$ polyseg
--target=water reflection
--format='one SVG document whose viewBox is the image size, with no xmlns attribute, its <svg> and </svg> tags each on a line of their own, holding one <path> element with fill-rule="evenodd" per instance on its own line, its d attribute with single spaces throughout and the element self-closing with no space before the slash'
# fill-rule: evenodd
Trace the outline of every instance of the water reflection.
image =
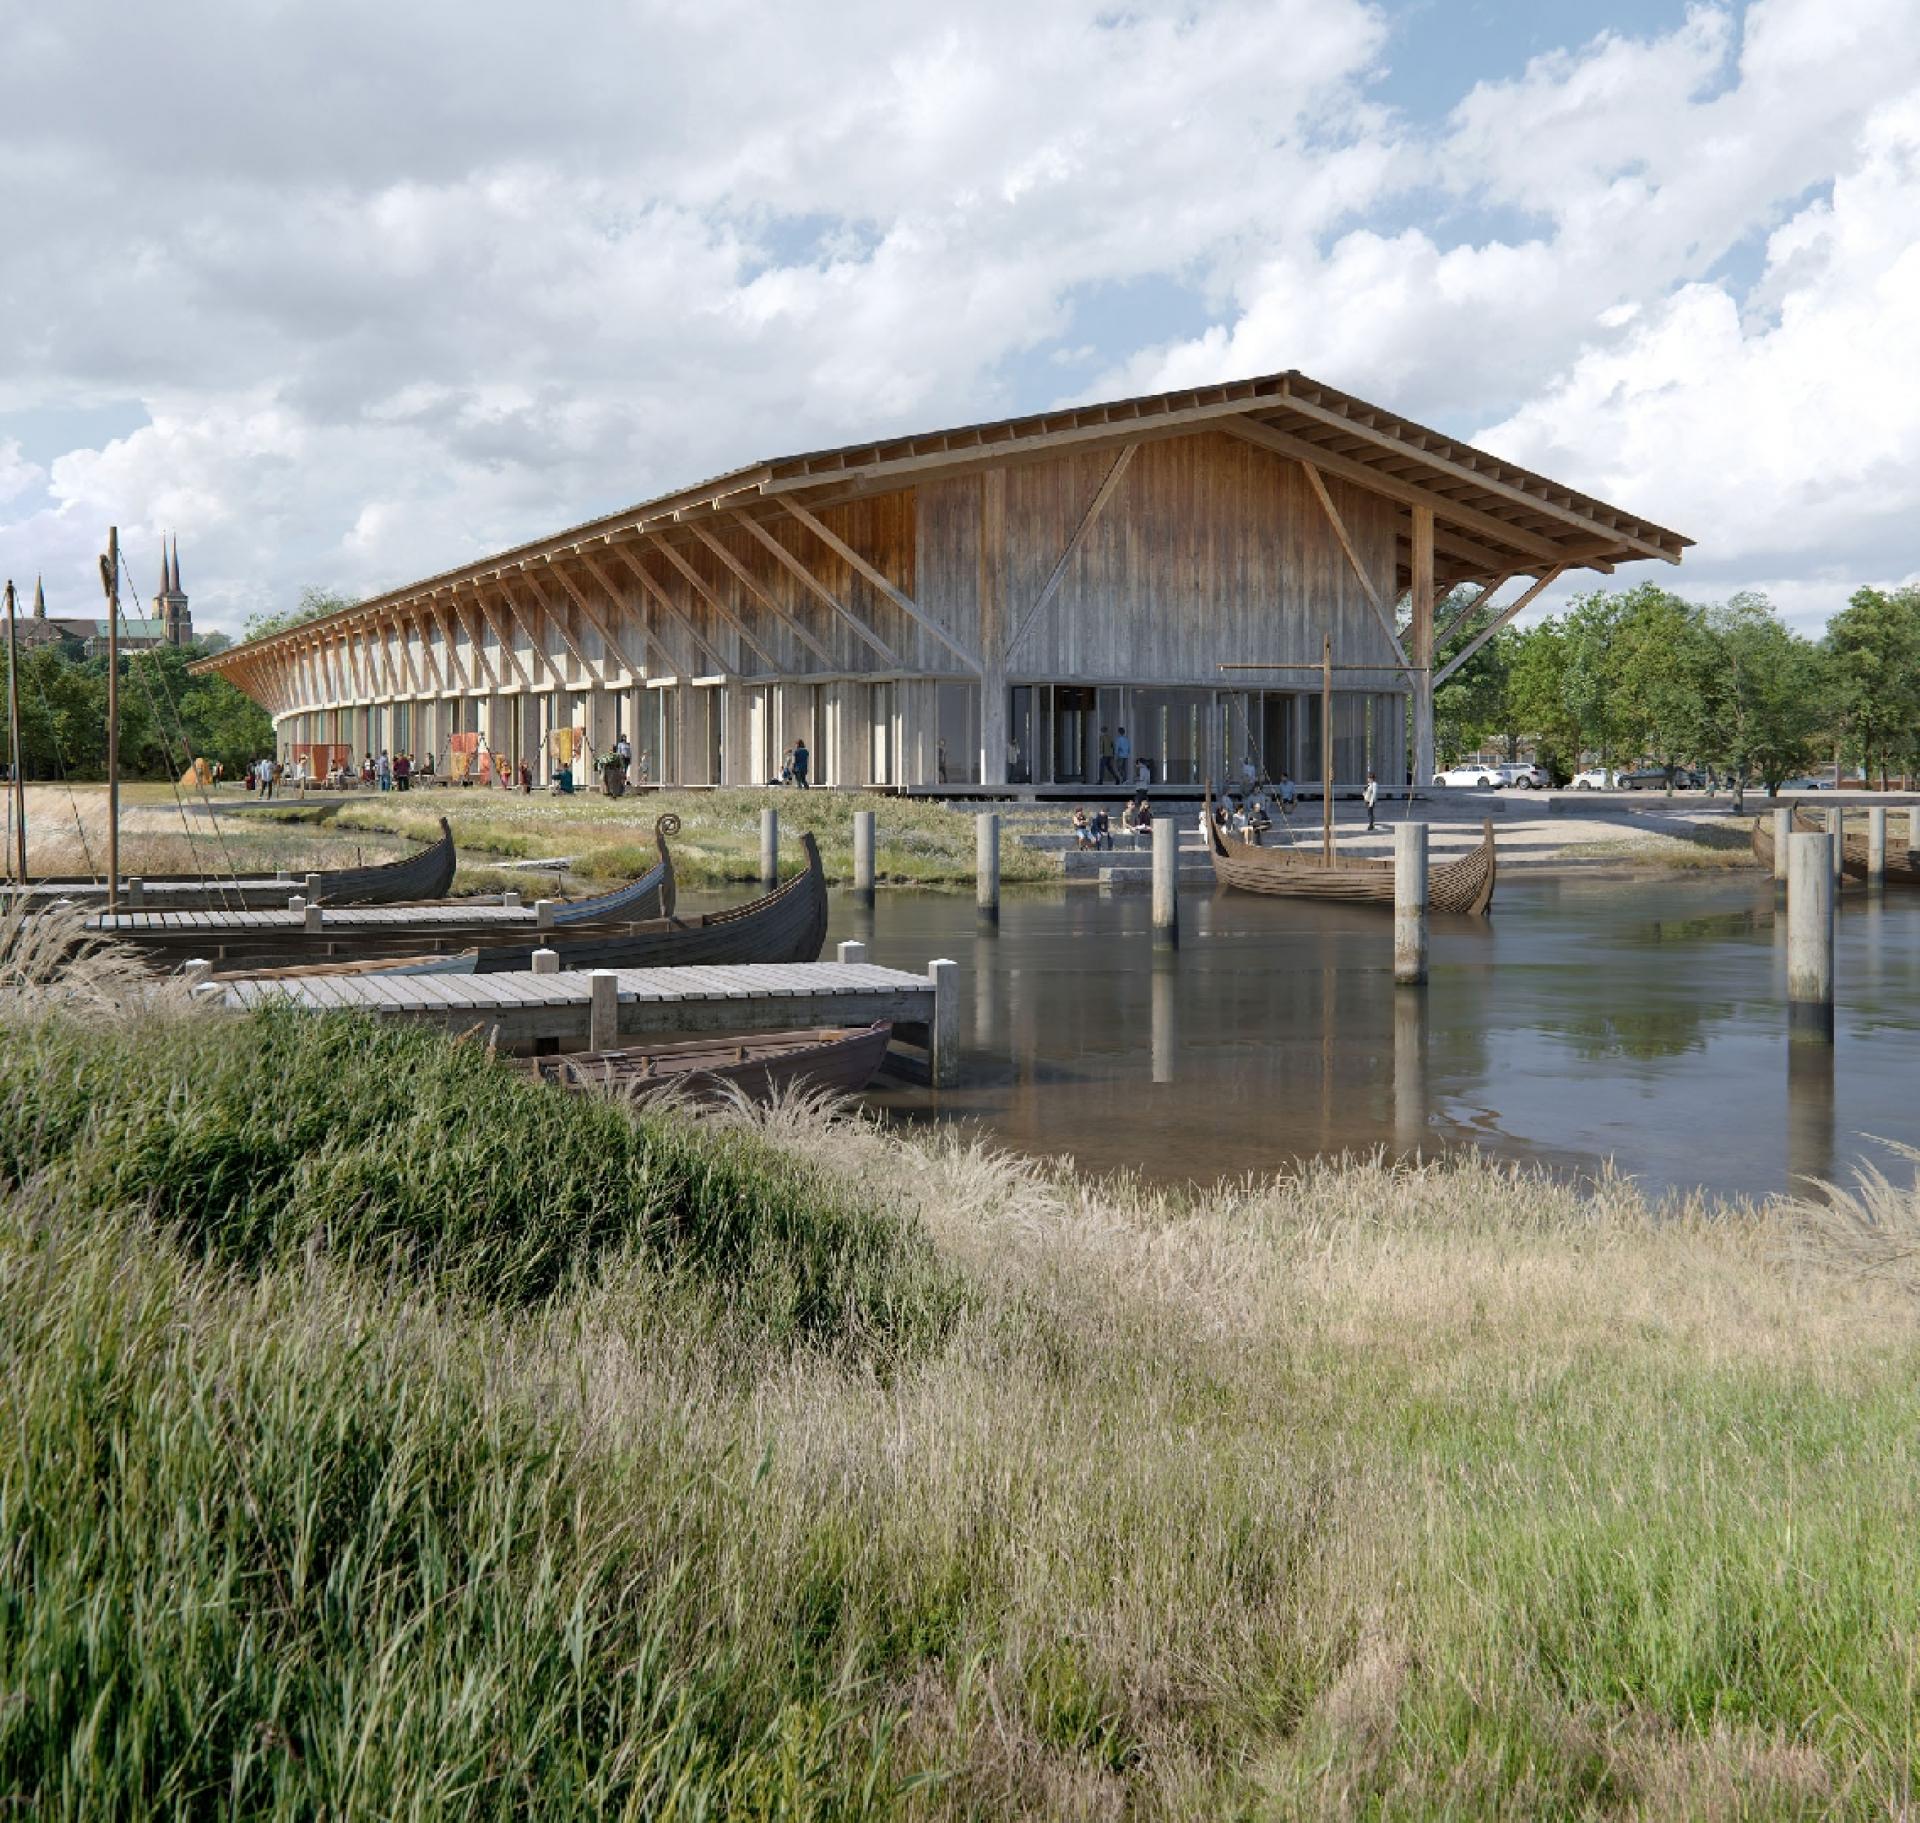
<svg viewBox="0 0 1920 1823">
<path fill-rule="evenodd" d="M 1787 1043 L 1788 1065 L 1788 1188 L 1798 1194 L 1817 1194 L 1821 1184 L 1834 1180 L 1836 1153 L 1835 1107 L 1836 1045 L 1818 1039 L 1796 1038 Z"/>
<path fill-rule="evenodd" d="M 1393 987 L 1390 921 L 1369 907 L 1321 906 L 1235 894 L 1185 894 L 1183 947 L 1155 953 L 1146 892 L 1010 892 L 996 936 L 976 927 L 970 894 L 886 893 L 874 908 L 836 901 L 832 936 L 860 936 L 874 961 L 919 969 L 935 955 L 960 956 L 968 1079 L 939 1098 L 891 1089 L 877 1103 L 908 1118 L 967 1118 L 1021 1149 L 1178 1183 L 1277 1168 L 1314 1154 L 1476 1146 L 1510 1157 L 1587 1171 L 1610 1159 L 1654 1189 L 1690 1185 L 1765 1195 L 1794 1177 L 1844 1175 L 1865 1132 L 1919 1140 L 1907 1088 L 1920 1064 L 1920 894 L 1847 900 L 1838 921 L 1841 1047 L 1789 1060 L 1784 971 L 1771 882 L 1756 873 L 1661 880 L 1505 879 L 1492 921 L 1434 920 L 1431 982 L 1424 991 Z M 1835 1134 L 1834 1106 L 1847 1107 L 1846 1134 Z"/>
</svg>

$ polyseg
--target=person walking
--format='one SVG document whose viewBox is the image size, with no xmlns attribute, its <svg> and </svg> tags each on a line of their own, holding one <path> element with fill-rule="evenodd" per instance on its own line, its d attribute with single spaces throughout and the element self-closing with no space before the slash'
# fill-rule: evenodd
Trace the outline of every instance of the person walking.
<svg viewBox="0 0 1920 1823">
<path fill-rule="evenodd" d="M 1110 781 L 1116 784 L 1125 783 L 1116 765 L 1116 750 L 1114 741 L 1107 727 L 1102 725 L 1099 730 L 1099 767 L 1097 782 L 1103 784 Z"/>
<path fill-rule="evenodd" d="M 1376 807 L 1378 796 L 1378 787 L 1375 773 L 1369 769 L 1367 774 L 1363 794 L 1367 815 L 1367 829 L 1370 833 L 1375 829 Z"/>
<path fill-rule="evenodd" d="M 803 738 L 796 740 L 792 753 L 793 780 L 796 786 L 803 789 L 809 787 L 810 754 Z"/>
<path fill-rule="evenodd" d="M 1135 779 L 1132 763 L 1132 744 L 1124 726 L 1118 728 L 1113 744 L 1113 751 L 1115 766 L 1115 784 L 1124 784 Z"/>
</svg>

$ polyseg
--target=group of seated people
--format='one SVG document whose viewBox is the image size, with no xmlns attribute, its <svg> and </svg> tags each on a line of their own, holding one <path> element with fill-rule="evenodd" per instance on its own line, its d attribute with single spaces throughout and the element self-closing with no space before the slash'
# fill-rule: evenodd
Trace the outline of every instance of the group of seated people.
<svg viewBox="0 0 1920 1823">
<path fill-rule="evenodd" d="M 1091 813 L 1083 805 L 1073 811 L 1071 826 L 1076 848 L 1081 850 L 1110 849 L 1114 846 L 1112 822 L 1105 807 L 1096 807 Z M 1137 847 L 1142 839 L 1151 837 L 1152 817 L 1147 794 L 1143 789 L 1129 800 L 1120 815 L 1120 830 L 1130 836 Z"/>
<path fill-rule="evenodd" d="M 1257 845 L 1272 827 L 1276 810 L 1283 820 L 1290 819 L 1296 800 L 1295 786 L 1284 770 L 1279 779 L 1270 783 L 1248 779 L 1240 789 L 1227 788 L 1214 806 L 1215 821 L 1221 831 Z"/>
</svg>

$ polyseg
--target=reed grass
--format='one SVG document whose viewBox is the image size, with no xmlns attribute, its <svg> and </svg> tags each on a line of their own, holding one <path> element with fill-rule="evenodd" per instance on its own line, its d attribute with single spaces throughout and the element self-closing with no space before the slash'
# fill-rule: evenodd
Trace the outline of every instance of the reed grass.
<svg viewBox="0 0 1920 1823">
<path fill-rule="evenodd" d="M 32 1001 L 15 1008 L 0 1088 L 0 1788 L 30 1814 L 1213 1816 L 1881 1816 L 1909 1808 L 1920 1617 L 1918 1286 L 1874 1251 L 1920 1230 L 1913 1193 L 1881 1179 L 1845 1211 L 1648 1203 L 1621 1179 L 1581 1189 L 1481 1163 L 1319 1165 L 1287 1179 L 1174 1195 L 789 1105 L 693 1121 L 530 1085 L 481 1052 L 342 1021 L 160 1016 L 84 1021 Z"/>
</svg>

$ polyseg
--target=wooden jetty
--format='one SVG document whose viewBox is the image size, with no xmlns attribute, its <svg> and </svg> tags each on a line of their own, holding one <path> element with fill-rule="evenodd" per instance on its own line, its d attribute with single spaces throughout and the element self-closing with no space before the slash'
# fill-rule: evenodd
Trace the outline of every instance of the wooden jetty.
<svg viewBox="0 0 1920 1823">
<path fill-rule="evenodd" d="M 429 1023 L 455 1035 L 477 1031 L 504 1049 L 524 1051 L 551 1044 L 582 1045 L 590 1038 L 594 982 L 613 978 L 615 1044 L 667 1034 L 740 1033 L 891 1023 L 896 1037 L 889 1067 L 921 1065 L 934 1085 L 950 1085 L 958 1072 L 958 1005 L 951 961 L 936 961 L 925 975 L 864 963 L 754 964 L 486 975 L 337 975 L 220 978 L 202 983 L 197 992 L 240 1012 L 279 1002 L 319 1012 L 344 1010 Z"/>
</svg>

